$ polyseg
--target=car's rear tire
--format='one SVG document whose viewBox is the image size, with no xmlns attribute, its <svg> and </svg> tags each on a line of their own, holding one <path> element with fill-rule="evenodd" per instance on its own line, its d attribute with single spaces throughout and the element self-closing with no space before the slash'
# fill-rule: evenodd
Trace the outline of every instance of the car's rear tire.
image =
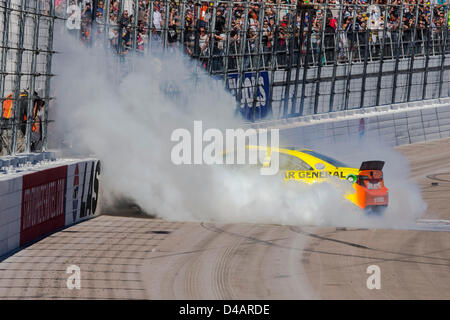
<svg viewBox="0 0 450 320">
<path fill-rule="evenodd" d="M 384 215 L 385 212 L 387 208 L 387 205 L 379 205 L 377 206 L 369 206 L 365 208 L 365 210 L 366 214 L 376 216 L 380 216 Z"/>
</svg>

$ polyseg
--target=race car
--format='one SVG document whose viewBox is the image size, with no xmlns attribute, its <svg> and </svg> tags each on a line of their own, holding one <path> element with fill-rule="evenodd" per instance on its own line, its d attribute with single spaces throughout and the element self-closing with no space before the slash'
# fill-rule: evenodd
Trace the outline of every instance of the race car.
<svg viewBox="0 0 450 320">
<path fill-rule="evenodd" d="M 341 162 L 330 157 L 308 149 L 284 148 L 272 148 L 248 145 L 246 148 L 252 150 L 265 151 L 266 155 L 262 164 L 264 166 L 269 166 L 273 152 L 277 152 L 279 156 L 279 170 L 282 174 L 285 180 L 296 180 L 308 183 L 313 183 L 322 182 L 328 180 L 332 177 L 347 181 L 353 185 L 354 192 L 346 193 L 345 197 L 358 207 L 367 211 L 378 213 L 382 213 L 388 205 L 389 199 L 388 188 L 384 185 L 383 172 L 384 161 L 366 161 L 362 163 L 359 169 L 351 167 Z"/>
</svg>

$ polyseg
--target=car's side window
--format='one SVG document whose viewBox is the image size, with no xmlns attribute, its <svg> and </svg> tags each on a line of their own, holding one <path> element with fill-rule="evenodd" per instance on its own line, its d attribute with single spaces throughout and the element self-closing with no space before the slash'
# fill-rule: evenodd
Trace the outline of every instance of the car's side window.
<svg viewBox="0 0 450 320">
<path fill-rule="evenodd" d="M 280 153 L 279 154 L 279 168 L 282 170 L 313 170 L 313 168 L 307 164 L 307 163 L 300 159 L 294 156 L 286 154 Z"/>
</svg>

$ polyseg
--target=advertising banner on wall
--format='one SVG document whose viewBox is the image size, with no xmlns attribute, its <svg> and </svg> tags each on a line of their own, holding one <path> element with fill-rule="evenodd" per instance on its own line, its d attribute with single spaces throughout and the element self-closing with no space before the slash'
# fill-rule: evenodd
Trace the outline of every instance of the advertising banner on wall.
<svg viewBox="0 0 450 320">
<path fill-rule="evenodd" d="M 85 160 L 71 160 L 42 169 L 41 168 L 4 177 L 0 181 L 0 256 L 18 248 L 29 244 L 51 233 L 73 224 L 93 217 L 99 210 L 100 173 L 101 169 L 100 161 L 93 159 Z"/>
<path fill-rule="evenodd" d="M 101 166 L 100 161 L 93 160 L 76 163 L 68 166 L 68 181 L 66 225 L 69 225 L 84 220 L 93 216 L 97 210 L 99 195 L 99 177 L 101 170 Z"/>
<path fill-rule="evenodd" d="M 266 116 L 270 108 L 270 100 L 269 98 L 270 94 L 269 75 L 268 71 L 262 71 L 258 73 L 250 72 L 244 73 L 242 81 L 242 91 L 239 103 L 240 107 L 240 113 L 245 119 L 250 120 L 262 119 Z M 240 74 L 236 73 L 237 74 L 229 74 L 227 86 L 231 93 L 239 100 L 240 82 Z M 256 95 L 256 101 L 254 102 L 255 88 L 257 88 Z M 258 74 L 258 79 L 255 78 Z"/>
<path fill-rule="evenodd" d="M 65 213 L 66 193 L 67 171 L 67 165 L 23 175 L 23 182 L 21 208 L 20 244 L 21 246 L 31 241 L 52 231 L 65 226 Z"/>
</svg>

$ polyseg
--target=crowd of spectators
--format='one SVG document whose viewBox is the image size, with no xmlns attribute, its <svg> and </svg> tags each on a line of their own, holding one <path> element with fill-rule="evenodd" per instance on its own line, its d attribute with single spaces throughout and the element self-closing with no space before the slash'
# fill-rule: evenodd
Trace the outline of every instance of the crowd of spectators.
<svg viewBox="0 0 450 320">
<path fill-rule="evenodd" d="M 180 46 L 190 56 L 201 61 L 205 68 L 218 72 L 239 69 L 268 69 L 308 63 L 319 65 L 379 59 L 392 59 L 414 55 L 428 55 L 440 54 L 449 49 L 446 40 L 449 27 L 448 0 L 330 0 L 302 1 L 301 6 L 294 0 L 215 1 L 187 0 L 69 0 L 56 1 L 56 11 L 67 18 L 65 28 L 87 46 L 106 46 L 121 56 L 133 53 L 140 54 L 147 50 L 162 48 L 172 49 Z M 299 6 L 306 10 L 298 10 Z"/>
</svg>

